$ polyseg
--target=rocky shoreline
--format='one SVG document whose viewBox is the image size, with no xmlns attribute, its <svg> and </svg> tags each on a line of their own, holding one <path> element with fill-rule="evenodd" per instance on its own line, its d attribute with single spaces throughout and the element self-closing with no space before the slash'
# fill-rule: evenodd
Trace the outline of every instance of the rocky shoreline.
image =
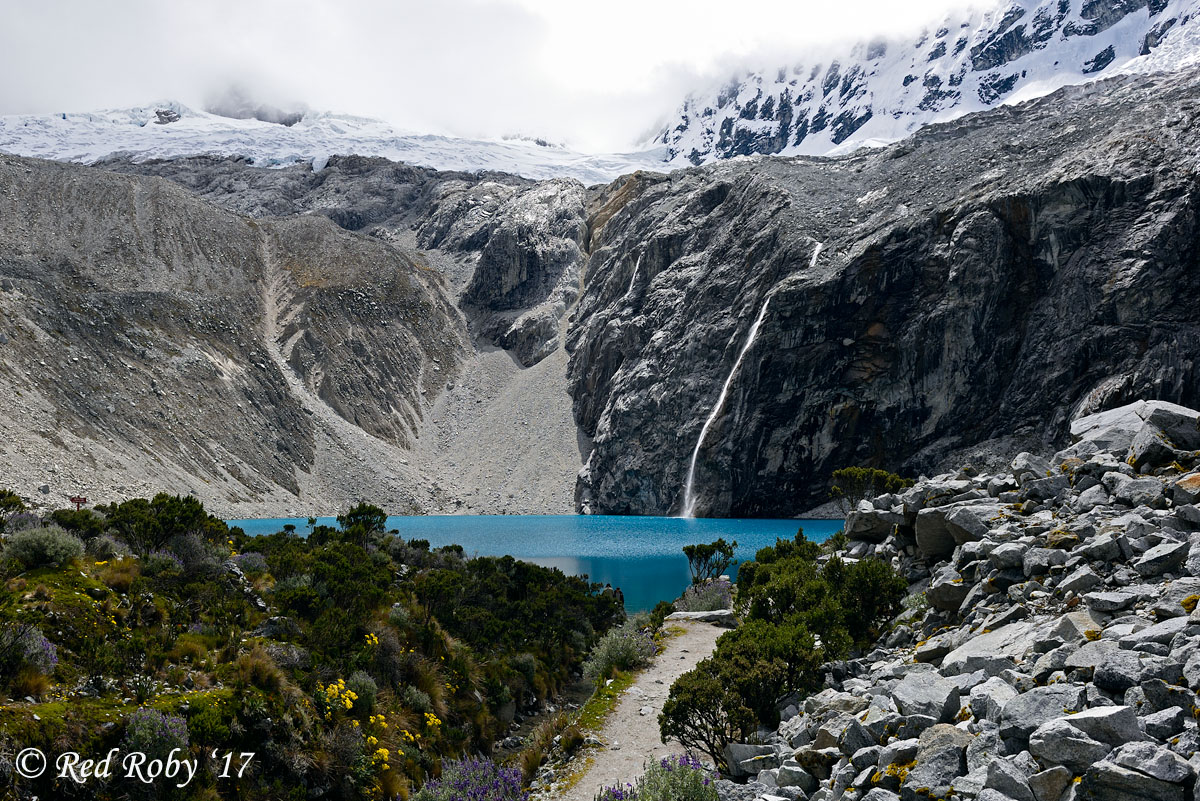
<svg viewBox="0 0 1200 801">
<path fill-rule="evenodd" d="M 1200 764 L 1200 610 L 1200 412 L 1155 400 L 1076 418 L 1070 425 L 1073 443 L 1049 458 L 1019 453 L 1007 473 L 983 473 L 970 468 L 921 480 L 905 492 L 864 501 L 847 518 L 845 559 L 888 559 L 911 583 L 906 610 L 870 653 L 826 666 L 826 687 L 814 696 L 783 700 L 779 728 L 759 733 L 758 742 L 731 744 L 726 755 L 735 775 L 718 783 L 722 801 L 977 799 L 981 801 L 1071 801 L 1078 799 L 1180 801 L 1195 798 Z"/>
</svg>

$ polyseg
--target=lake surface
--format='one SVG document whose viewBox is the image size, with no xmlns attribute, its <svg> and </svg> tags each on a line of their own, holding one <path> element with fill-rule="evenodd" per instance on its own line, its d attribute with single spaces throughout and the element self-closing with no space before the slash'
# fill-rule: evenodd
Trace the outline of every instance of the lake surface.
<svg viewBox="0 0 1200 801">
<path fill-rule="evenodd" d="M 751 560 L 758 549 L 773 544 L 777 538 L 792 539 L 801 527 L 810 540 L 822 541 L 842 528 L 842 520 L 772 519 L 689 519 L 658 517 L 581 515 L 547 516 L 509 516 L 436 515 L 388 518 L 387 525 L 405 539 L 427 539 L 433 547 L 455 544 L 463 546 L 466 556 L 511 556 L 621 588 L 628 612 L 650 609 L 660 600 L 675 600 L 690 583 L 687 561 L 681 550 L 684 545 L 711 542 L 721 537 L 738 542 L 737 560 Z M 227 521 L 252 535 L 272 534 L 291 523 L 302 536 L 308 531 L 306 518 L 237 520 Z M 318 524 L 336 526 L 335 518 L 318 518 Z"/>
</svg>

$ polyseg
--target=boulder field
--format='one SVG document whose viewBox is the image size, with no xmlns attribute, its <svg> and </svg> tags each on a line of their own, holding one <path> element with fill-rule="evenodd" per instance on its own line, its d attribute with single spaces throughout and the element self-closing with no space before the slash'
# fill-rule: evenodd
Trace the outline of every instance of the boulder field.
<svg viewBox="0 0 1200 801">
<path fill-rule="evenodd" d="M 844 558 L 889 560 L 911 583 L 905 611 L 868 654 L 828 665 L 824 690 L 806 698 L 784 698 L 777 730 L 759 732 L 758 742 L 731 744 L 727 754 L 735 775 L 718 783 L 723 801 L 786 799 L 883 801 L 951 798 L 995 801 L 1174 800 L 1195 799 L 1200 768 L 1200 609 L 1200 412 L 1161 401 L 1142 401 L 1076 419 L 1070 425 L 1073 443 L 1048 458 L 1024 452 L 1014 457 L 1009 472 L 985 474 L 970 468 L 921 480 L 904 492 L 862 501 L 847 519 Z"/>
</svg>

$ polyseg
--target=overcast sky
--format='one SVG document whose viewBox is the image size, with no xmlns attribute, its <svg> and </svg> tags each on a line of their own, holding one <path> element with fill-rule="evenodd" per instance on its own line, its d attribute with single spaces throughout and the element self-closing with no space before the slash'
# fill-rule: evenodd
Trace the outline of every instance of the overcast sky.
<svg viewBox="0 0 1200 801">
<path fill-rule="evenodd" d="M 175 99 L 197 108 L 234 83 L 275 104 L 304 103 L 310 107 L 382 118 L 409 130 L 481 137 L 518 133 L 542 136 L 586 150 L 614 150 L 631 146 L 668 116 L 689 91 L 706 87 L 744 67 L 801 62 L 813 47 L 889 34 L 908 34 L 938 21 L 948 9 L 965 5 L 964 0 L 734 0 L 423 0 L 0 0 L 0 114 L 96 110 Z"/>
</svg>

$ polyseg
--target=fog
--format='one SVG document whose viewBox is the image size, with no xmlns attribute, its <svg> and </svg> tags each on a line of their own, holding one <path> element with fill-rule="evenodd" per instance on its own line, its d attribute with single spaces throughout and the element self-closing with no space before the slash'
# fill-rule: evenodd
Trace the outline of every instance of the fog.
<svg viewBox="0 0 1200 801">
<path fill-rule="evenodd" d="M 909 35 L 936 23 L 962 0 L 846 0 L 842 3 L 690 0 L 609 0 L 603 3 L 545 0 L 441 0 L 435 3 L 400 0 L 209 0 L 166 4 L 160 0 L 0 1 L 4 21 L 0 28 L 0 114 L 76 112 L 177 100 L 195 108 L 208 108 L 234 89 L 242 98 L 288 110 L 306 108 L 382 118 L 405 130 L 473 137 L 537 136 L 592 152 L 631 148 L 660 127 L 686 95 L 751 68 L 769 68 L 803 61 L 816 50 L 873 37 Z"/>
</svg>

